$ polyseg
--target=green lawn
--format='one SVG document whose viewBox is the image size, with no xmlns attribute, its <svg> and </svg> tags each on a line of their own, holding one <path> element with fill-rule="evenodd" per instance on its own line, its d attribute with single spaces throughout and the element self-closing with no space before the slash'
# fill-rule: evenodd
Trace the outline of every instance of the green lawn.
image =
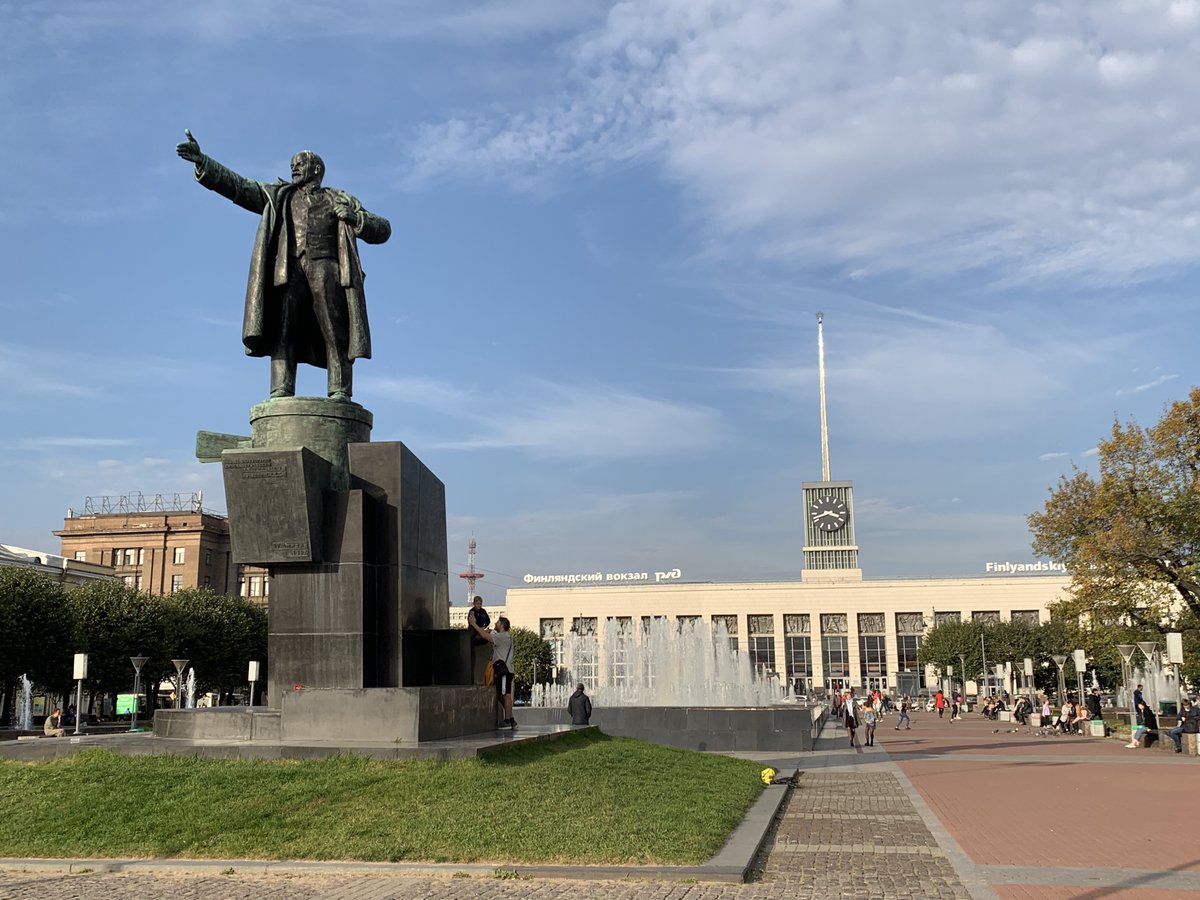
<svg viewBox="0 0 1200 900">
<path fill-rule="evenodd" d="M 229 761 L 178 757 L 125 757 L 105 751 L 91 751 L 44 763 L 0 763 L 0 857 L 167 857 L 539 863 L 697 864 L 715 853 L 762 789 L 757 763 L 591 733 L 513 748 L 485 759 L 454 762 L 383 762 L 350 757 L 294 762 Z"/>
</svg>

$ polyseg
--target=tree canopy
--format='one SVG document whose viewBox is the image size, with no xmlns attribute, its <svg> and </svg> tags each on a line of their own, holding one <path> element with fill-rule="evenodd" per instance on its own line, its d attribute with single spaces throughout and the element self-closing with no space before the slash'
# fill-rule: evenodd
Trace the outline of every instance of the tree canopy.
<svg viewBox="0 0 1200 900">
<path fill-rule="evenodd" d="M 513 641 L 515 676 L 515 695 L 524 698 L 528 697 L 533 683 L 550 683 L 553 669 L 553 652 L 550 644 L 532 630 L 514 627 L 511 631 Z"/>
<path fill-rule="evenodd" d="M 1081 641 L 1103 670 L 1120 671 L 1116 644 L 1150 640 L 1161 642 L 1163 633 L 1174 630 L 1183 632 L 1185 653 L 1184 677 L 1194 684 L 1200 681 L 1200 465 L 1200 388 L 1192 388 L 1187 398 L 1168 405 L 1160 421 L 1149 427 L 1115 421 L 1109 438 L 1097 444 L 1098 476 L 1077 468 L 1052 489 L 1043 511 L 1028 516 L 1035 551 L 1063 562 L 1072 576 L 1071 596 L 1053 606 L 1056 617 L 1082 623 Z"/>
<path fill-rule="evenodd" d="M 70 689 L 73 653 L 88 653 L 88 693 L 109 694 L 130 690 L 135 676 L 130 656 L 144 655 L 150 659 L 143 670 L 143 682 L 151 692 L 162 678 L 176 675 L 171 658 L 187 658 L 195 669 L 200 691 L 237 689 L 245 685 L 248 660 L 266 660 L 267 624 L 265 611 L 244 598 L 216 594 L 206 589 L 186 589 L 164 596 L 145 594 L 117 581 L 98 581 L 68 589 L 25 567 L 0 566 L 0 712 L 10 709 L 15 681 L 24 673 L 41 688 L 57 693 Z"/>
<path fill-rule="evenodd" d="M 1152 427 L 1114 422 L 1110 438 L 1098 444 L 1098 478 L 1078 468 L 1052 489 L 1043 511 L 1028 516 L 1035 551 L 1064 563 L 1073 578 L 1073 593 L 1081 605 L 1079 611 L 1091 613 L 1099 624 L 1126 620 L 1136 627 L 1159 628 L 1176 600 L 1200 617 L 1200 388 L 1192 388 L 1188 398 L 1169 405 L 1160 421 Z"/>
</svg>

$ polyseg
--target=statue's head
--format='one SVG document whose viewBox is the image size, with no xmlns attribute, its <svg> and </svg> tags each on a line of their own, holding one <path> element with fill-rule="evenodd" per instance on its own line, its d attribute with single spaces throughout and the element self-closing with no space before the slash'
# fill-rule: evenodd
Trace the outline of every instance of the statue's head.
<svg viewBox="0 0 1200 900">
<path fill-rule="evenodd" d="M 292 184 L 299 185 L 313 183 L 319 186 L 322 182 L 325 171 L 324 161 L 316 154 L 309 150 L 302 150 L 293 156 L 291 162 Z"/>
</svg>

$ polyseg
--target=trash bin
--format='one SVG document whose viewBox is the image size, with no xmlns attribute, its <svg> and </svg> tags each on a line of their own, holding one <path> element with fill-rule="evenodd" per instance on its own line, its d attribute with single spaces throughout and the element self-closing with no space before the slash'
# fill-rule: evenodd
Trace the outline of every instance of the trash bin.
<svg viewBox="0 0 1200 900">
<path fill-rule="evenodd" d="M 1176 716 L 1178 711 L 1177 701 L 1173 700 L 1161 700 L 1159 703 L 1160 710 L 1159 711 L 1161 715 Z"/>
</svg>

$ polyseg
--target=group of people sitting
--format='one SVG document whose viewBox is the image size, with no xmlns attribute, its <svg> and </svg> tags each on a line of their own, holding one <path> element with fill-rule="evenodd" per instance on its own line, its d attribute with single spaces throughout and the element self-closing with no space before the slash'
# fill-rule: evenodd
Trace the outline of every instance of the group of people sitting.
<svg viewBox="0 0 1200 900">
<path fill-rule="evenodd" d="M 1084 734 L 1086 723 L 1092 720 L 1103 719 L 1099 691 L 1094 689 L 1085 699 L 1082 704 L 1068 698 L 1064 701 L 1056 714 L 1048 697 L 1044 697 L 1040 710 L 1040 727 L 1058 733 Z M 1032 699 L 1027 696 L 1019 696 L 1013 708 L 1012 717 L 1018 724 L 1029 725 L 1031 716 L 1036 712 Z M 1002 701 L 999 708 L 1003 709 Z"/>
</svg>

